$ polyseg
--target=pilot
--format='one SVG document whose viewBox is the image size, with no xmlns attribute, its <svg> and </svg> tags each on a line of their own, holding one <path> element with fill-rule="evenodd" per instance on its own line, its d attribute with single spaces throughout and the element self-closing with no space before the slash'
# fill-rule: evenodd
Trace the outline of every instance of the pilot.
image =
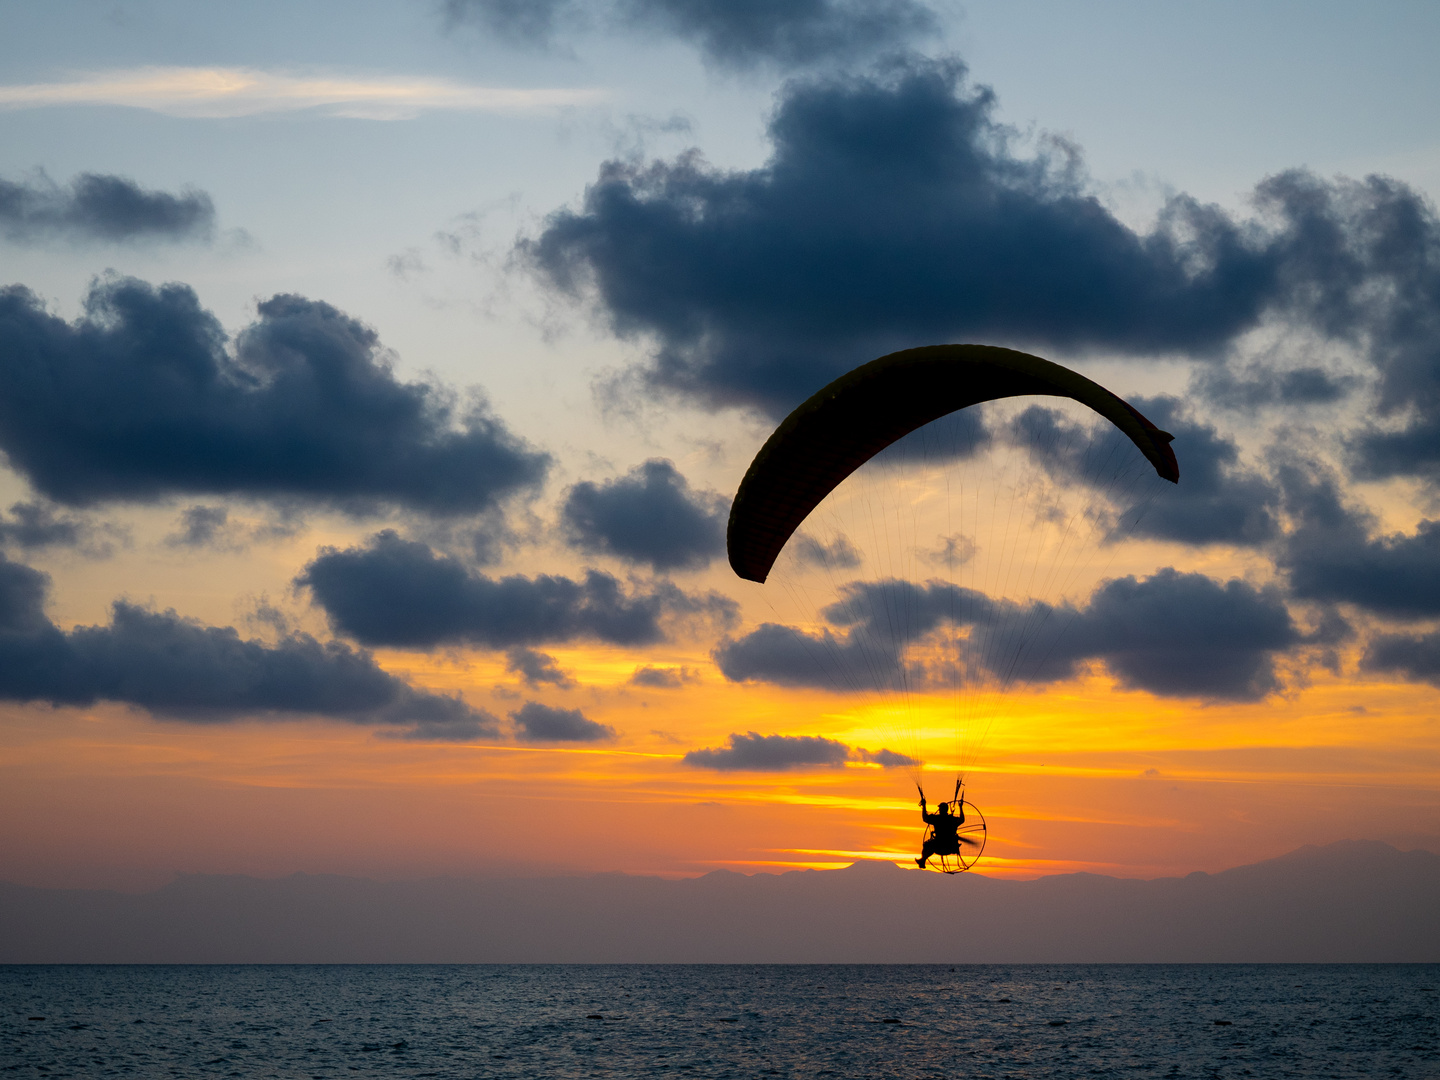
<svg viewBox="0 0 1440 1080">
<path fill-rule="evenodd" d="M 965 820 L 962 800 L 955 800 L 959 815 L 951 813 L 951 804 L 941 802 L 936 813 L 928 813 L 926 800 L 922 793 L 920 801 L 923 819 L 931 828 L 931 836 L 923 842 L 921 856 L 914 860 L 922 870 L 932 856 L 958 855 L 960 848 L 959 828 Z"/>
</svg>

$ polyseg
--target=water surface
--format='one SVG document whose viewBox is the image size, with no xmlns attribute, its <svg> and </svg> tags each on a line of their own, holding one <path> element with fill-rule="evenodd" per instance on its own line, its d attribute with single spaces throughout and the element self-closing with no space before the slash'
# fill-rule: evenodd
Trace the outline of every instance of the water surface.
<svg viewBox="0 0 1440 1080">
<path fill-rule="evenodd" d="M 16 966 L 0 967 L 0 1076 L 483 1077 L 1025 1077 L 1440 1077 L 1440 965 L 690 966 Z"/>
</svg>

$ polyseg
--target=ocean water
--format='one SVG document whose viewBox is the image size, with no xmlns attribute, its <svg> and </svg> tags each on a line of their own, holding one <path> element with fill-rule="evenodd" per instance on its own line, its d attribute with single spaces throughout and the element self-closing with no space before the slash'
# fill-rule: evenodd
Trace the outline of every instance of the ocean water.
<svg viewBox="0 0 1440 1080">
<path fill-rule="evenodd" d="M 1440 1077 L 1440 965 L 850 966 L 401 966 L 0 966 L 0 1077 L 661 1077 Z"/>
</svg>

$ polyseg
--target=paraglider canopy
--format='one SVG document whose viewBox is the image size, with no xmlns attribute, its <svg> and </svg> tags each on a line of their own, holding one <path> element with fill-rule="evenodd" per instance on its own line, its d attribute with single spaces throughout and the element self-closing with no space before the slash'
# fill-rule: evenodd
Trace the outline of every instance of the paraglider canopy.
<svg viewBox="0 0 1440 1080">
<path fill-rule="evenodd" d="M 958 410 L 987 401 L 1031 394 L 1074 399 L 1108 420 L 1131 440 L 1163 479 L 1178 483 L 1178 467 L 1167 432 L 1161 431 L 1124 400 L 1080 374 L 1033 355 L 993 346 L 954 344 L 909 349 L 876 359 L 833 381 L 796 408 L 771 435 L 750 466 L 733 501 L 728 527 L 727 548 L 732 569 L 743 579 L 764 582 L 786 542 L 815 507 L 861 465 L 912 431 Z"/>
</svg>

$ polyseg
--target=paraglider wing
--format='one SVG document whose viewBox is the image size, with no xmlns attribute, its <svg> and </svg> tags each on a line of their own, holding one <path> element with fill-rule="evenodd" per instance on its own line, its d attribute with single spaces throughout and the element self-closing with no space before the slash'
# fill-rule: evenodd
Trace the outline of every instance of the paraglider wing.
<svg viewBox="0 0 1440 1080">
<path fill-rule="evenodd" d="M 1032 355 L 998 347 L 959 344 L 914 348 L 878 358 L 833 381 L 795 409 L 778 427 L 755 457 L 733 501 L 726 544 L 731 565 L 739 577 L 763 583 L 784 545 L 809 514 L 842 481 L 877 453 L 916 429 L 960 409 L 990 400 L 1029 395 L 1065 397 L 1082 403 L 1110 421 L 1128 437 L 1164 479 L 1178 483 L 1178 465 L 1169 444 L 1173 437 L 1157 428 L 1121 398 L 1074 371 Z"/>
</svg>

